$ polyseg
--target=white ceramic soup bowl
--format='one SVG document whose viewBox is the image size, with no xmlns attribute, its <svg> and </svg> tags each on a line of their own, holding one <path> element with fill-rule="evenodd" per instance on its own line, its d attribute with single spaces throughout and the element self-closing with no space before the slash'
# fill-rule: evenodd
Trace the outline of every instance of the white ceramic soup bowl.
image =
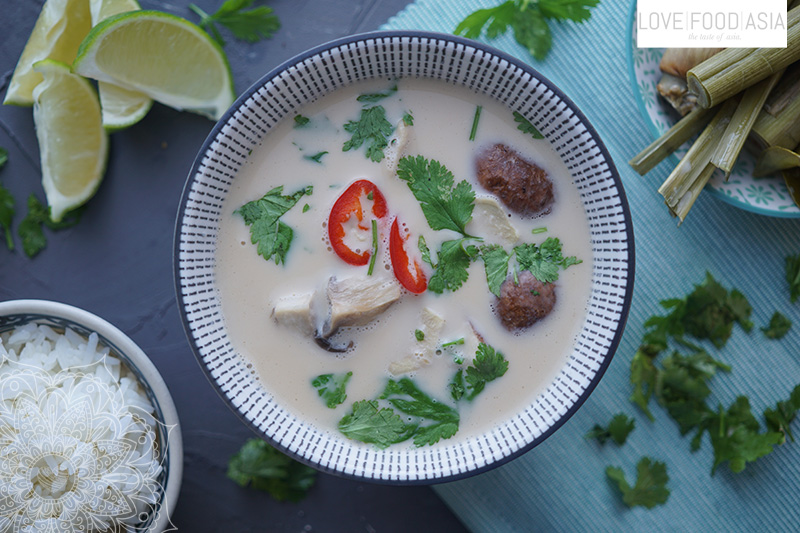
<svg viewBox="0 0 800 533">
<path fill-rule="evenodd" d="M 450 35 L 418 32 L 378 32 L 348 37 L 313 49 L 272 70 L 243 94 L 216 125 L 198 154 L 185 186 L 176 225 L 174 262 L 177 296 L 189 342 L 213 387 L 253 430 L 283 452 L 323 471 L 379 483 L 416 484 L 450 481 L 485 471 L 523 454 L 551 435 L 579 408 L 595 388 L 609 364 L 621 338 L 630 303 L 634 274 L 634 245 L 630 214 L 621 182 L 607 150 L 583 114 L 560 90 L 525 63 L 484 45 Z M 434 447 L 377 449 L 321 430 L 303 419 L 303 413 L 289 411 L 258 381 L 247 361 L 234 350 L 223 318 L 215 278 L 215 249 L 223 202 L 251 150 L 282 120 L 291 120 L 300 107 L 351 83 L 373 79 L 433 78 L 486 95 L 526 117 L 543 134 L 566 165 L 579 192 L 590 227 L 592 280 L 587 312 L 580 331 L 560 372 L 544 391 L 508 420 L 493 420 L 483 435 L 449 444 L 445 440 Z"/>
<path fill-rule="evenodd" d="M 95 531 L 98 524 L 106 523 L 114 530 L 156 533 L 171 529 L 170 516 L 177 502 L 182 480 L 183 454 L 181 430 L 174 402 L 161 375 L 146 354 L 123 332 L 102 318 L 74 306 L 47 300 L 13 300 L 0 303 L 0 334 L 31 324 L 48 326 L 61 335 L 68 328 L 87 340 L 95 332 L 100 350 L 108 349 L 109 355 L 116 358 L 138 382 L 142 393 L 152 407 L 152 420 L 145 415 L 144 427 L 154 436 L 152 447 L 157 467 L 150 461 L 144 462 L 132 437 L 143 437 L 143 432 L 130 432 L 131 417 L 150 409 L 115 396 L 120 387 L 92 377 L 98 374 L 98 367 L 113 368 L 112 363 L 102 360 L 97 364 L 72 366 L 59 372 L 45 372 L 22 351 L 18 361 L 6 356 L 0 357 L 0 391 L 4 398 L 11 396 L 16 407 L 27 401 L 39 403 L 31 434 L 21 431 L 12 438 L 3 431 L 0 446 L 4 447 L 0 470 L 0 483 L 6 484 L 0 504 L 0 515 L 6 518 L 19 514 L 34 520 L 50 507 L 63 506 L 62 518 L 73 524 L 76 531 Z M 48 489 L 57 489 L 58 496 L 32 497 L 26 489 L 25 478 Z M 133 498 L 122 502 L 117 493 L 96 494 L 98 487 L 115 487 L 125 485 L 121 492 Z M 60 462 L 61 472 L 53 475 L 40 467 L 38 476 L 29 467 Z M 33 385 L 20 395 L 18 388 L 20 379 Z M 5 402 L 0 417 L 14 416 Z M 133 507 L 131 501 L 147 502 L 151 497 L 155 502 Z M 49 525 L 60 530 L 68 525 Z M 74 385 L 82 378 L 84 386 Z M 72 466 L 82 469 L 76 474 Z M 98 437 L 86 440 L 89 434 Z"/>
</svg>

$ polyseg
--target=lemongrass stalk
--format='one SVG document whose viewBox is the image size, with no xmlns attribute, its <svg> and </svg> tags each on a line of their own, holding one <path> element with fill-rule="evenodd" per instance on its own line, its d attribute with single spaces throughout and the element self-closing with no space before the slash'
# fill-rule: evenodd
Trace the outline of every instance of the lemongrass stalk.
<svg viewBox="0 0 800 533">
<path fill-rule="evenodd" d="M 745 90 L 737 107 L 722 137 L 717 140 L 717 147 L 711 159 L 712 164 L 724 172 L 726 181 L 764 104 L 768 96 L 783 74 L 782 70 Z"/>
<path fill-rule="evenodd" d="M 800 7 L 795 7 L 787 13 L 787 48 L 728 48 L 691 69 L 687 74 L 687 81 L 691 92 L 697 95 L 699 105 L 703 107 L 712 107 L 792 64 L 800 59 Z"/>
<path fill-rule="evenodd" d="M 793 168 L 800 167 L 800 154 L 783 147 L 775 146 L 766 149 L 760 154 L 756 162 L 753 172 L 753 177 L 762 177 L 775 172 Z"/>
<path fill-rule="evenodd" d="M 792 149 L 800 143 L 800 64 L 796 64 L 789 68 L 769 96 L 763 110 L 759 113 L 751 133 L 751 137 L 758 146 L 763 149 L 771 146 Z"/>
<path fill-rule="evenodd" d="M 710 162 L 717 145 L 716 141 L 725 131 L 736 109 L 738 102 L 738 98 L 728 100 L 716 113 L 712 119 L 665 181 L 657 191 L 664 196 L 665 201 L 670 208 L 675 207 L 691 186 L 705 170 Z"/>
<path fill-rule="evenodd" d="M 705 186 L 713 174 L 717 170 L 713 164 L 709 163 L 702 170 L 691 184 L 684 194 L 675 205 L 669 206 L 671 213 L 679 219 L 679 225 L 683 223 L 689 212 Z"/>
<path fill-rule="evenodd" d="M 712 116 L 711 109 L 697 107 L 684 117 L 628 162 L 639 175 L 644 175 L 696 134 L 706 125 Z"/>
</svg>

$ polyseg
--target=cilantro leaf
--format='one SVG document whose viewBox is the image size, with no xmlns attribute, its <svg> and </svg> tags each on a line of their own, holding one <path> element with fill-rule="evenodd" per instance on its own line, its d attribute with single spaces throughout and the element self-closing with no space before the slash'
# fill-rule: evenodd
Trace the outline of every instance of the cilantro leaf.
<svg viewBox="0 0 800 533">
<path fill-rule="evenodd" d="M 794 442 L 794 437 L 790 429 L 790 425 L 796 417 L 797 413 L 800 409 L 800 385 L 796 385 L 787 401 L 779 401 L 774 409 L 769 409 L 765 410 L 764 415 L 768 431 L 783 434 L 780 444 L 784 443 L 787 435 L 792 442 Z"/>
<path fill-rule="evenodd" d="M 773 450 L 774 445 L 779 444 L 783 441 L 784 435 L 777 431 L 768 430 L 764 433 L 760 433 L 759 423 L 751 411 L 749 400 L 746 396 L 739 396 L 727 411 L 720 406 L 719 410 L 709 422 L 707 427 L 714 453 L 714 463 L 711 470 L 712 476 L 720 464 L 727 462 L 731 472 L 738 473 L 743 471 L 748 463 L 768 454 Z"/>
<path fill-rule="evenodd" d="M 357 149 L 366 143 L 366 152 L 367 158 L 375 162 L 380 162 L 384 157 L 384 150 L 388 145 L 388 139 L 394 131 L 392 124 L 386 119 L 385 109 L 381 106 L 373 106 L 361 110 L 359 119 L 355 121 L 349 121 L 344 126 L 345 131 L 352 134 L 351 138 L 345 142 L 342 149 L 346 151 Z"/>
<path fill-rule="evenodd" d="M 489 291 L 499 297 L 501 285 L 506 280 L 508 273 L 509 255 L 500 245 L 481 246 L 481 257 L 484 263 L 485 270 Z"/>
<path fill-rule="evenodd" d="M 508 369 L 508 362 L 500 352 L 496 351 L 490 346 L 481 342 L 471 365 L 467 367 L 465 379 L 469 393 L 466 400 L 473 400 L 478 394 L 482 392 L 488 383 L 503 376 Z"/>
<path fill-rule="evenodd" d="M 460 288 L 467 279 L 469 275 L 468 268 L 471 263 L 472 259 L 470 255 L 463 245 L 464 238 L 456 240 L 448 241 L 443 242 L 437 256 L 437 263 L 434 273 L 428 281 L 428 290 L 438 294 L 442 293 L 446 290 L 454 291 Z"/>
<path fill-rule="evenodd" d="M 257 252 L 267 260 L 274 258 L 276 264 L 285 263 L 286 257 L 293 238 L 293 232 L 292 228 L 280 221 L 280 217 L 290 210 L 304 195 L 312 195 L 313 188 L 309 187 L 303 188 L 288 196 L 282 195 L 283 186 L 278 186 L 266 193 L 262 198 L 247 203 L 233 212 L 242 216 L 246 224 L 250 226 L 251 242 L 257 245 Z"/>
<path fill-rule="evenodd" d="M 398 88 L 397 84 L 395 84 L 386 91 L 382 92 L 361 94 L 361 95 L 357 97 L 357 101 L 364 103 L 373 103 L 380 100 L 384 99 L 392 95 L 397 92 Z"/>
<path fill-rule="evenodd" d="M 529 134 L 535 139 L 544 139 L 544 135 L 543 135 L 535 128 L 531 122 L 518 112 L 514 111 L 513 114 L 514 120 L 518 125 L 517 129 L 524 133 Z M 535 229 L 534 232 L 538 232 Z"/>
<path fill-rule="evenodd" d="M 5 232 L 6 244 L 9 250 L 14 250 L 14 243 L 12 235 L 11 227 L 15 210 L 15 200 L 9 190 L 4 187 L 0 183 L 0 227 Z M 0 153 L 0 162 L 2 161 L 2 153 Z M 0 167 L 3 166 L 1 162 Z"/>
<path fill-rule="evenodd" d="M 459 402 L 466 392 L 466 386 L 464 382 L 463 373 L 463 369 L 458 369 L 448 385 L 453 400 Z"/>
<path fill-rule="evenodd" d="M 266 491 L 278 501 L 298 501 L 304 498 L 310 488 L 314 485 L 316 478 L 316 470 L 290 458 L 260 439 L 249 439 L 236 454 L 232 456 L 228 464 L 227 476 L 242 487 L 249 486 L 256 489 Z"/>
<path fill-rule="evenodd" d="M 82 209 L 71 211 L 58 223 L 51 221 L 49 207 L 41 203 L 35 195 L 31 193 L 27 202 L 28 212 L 17 228 L 18 235 L 21 237 L 23 250 L 28 257 L 33 257 L 46 247 L 47 241 L 43 229 L 44 225 L 52 230 L 64 229 L 75 225 L 79 221 Z"/>
<path fill-rule="evenodd" d="M 414 120 L 413 116 L 410 111 L 403 114 L 402 120 L 405 126 L 413 126 L 414 124 Z"/>
<path fill-rule="evenodd" d="M 294 127 L 296 128 L 300 128 L 305 126 L 309 124 L 311 119 L 307 117 L 299 114 L 297 114 L 294 118 Z"/>
<path fill-rule="evenodd" d="M 330 152 L 326 151 L 322 151 L 312 155 L 308 155 L 304 156 L 304 159 L 315 162 L 319 164 L 322 164 L 321 158 L 326 155 Z"/>
<path fill-rule="evenodd" d="M 458 430 L 460 419 L 458 412 L 451 407 L 432 398 L 418 388 L 416 384 L 409 378 L 403 378 L 398 381 L 389 380 L 381 398 L 387 400 L 397 410 L 410 416 L 419 418 L 420 422 L 412 438 L 416 446 L 432 445 L 440 440 L 452 437 Z"/>
<path fill-rule="evenodd" d="M 586 438 L 591 439 L 596 439 L 602 446 L 609 440 L 613 440 L 616 444 L 621 446 L 626 442 L 628 435 L 632 432 L 635 427 L 635 420 L 629 417 L 623 413 L 619 413 L 611 419 L 607 427 L 600 426 L 599 424 L 594 425 L 591 431 L 586 434 Z"/>
<path fill-rule="evenodd" d="M 747 332 L 754 326 L 749 319 L 752 309 L 746 298 L 738 291 L 734 289 L 729 292 L 711 276 L 708 272 L 704 283 L 695 287 L 694 291 L 687 296 L 685 313 L 682 321 L 686 332 L 698 339 L 708 339 L 718 348 L 724 346 L 731 334 L 734 322 L 738 322 Z"/>
<path fill-rule="evenodd" d="M 349 380 L 352 376 L 352 372 L 337 374 L 326 374 L 320 375 L 312 380 L 312 386 L 318 391 L 318 395 L 322 398 L 328 408 L 332 409 L 343 403 L 347 399 L 346 387 Z"/>
<path fill-rule="evenodd" d="M 800 254 L 793 256 L 787 256 L 785 259 L 785 265 L 786 279 L 789 285 L 790 301 L 794 304 L 800 296 Z"/>
<path fill-rule="evenodd" d="M 554 237 L 549 237 L 539 246 L 527 243 L 514 247 L 516 258 L 521 270 L 528 270 L 535 278 L 544 283 L 551 283 L 557 281 L 559 276 L 559 270 L 583 262 L 574 256 L 564 257 L 562 253 L 562 246 L 560 240 Z"/>
<path fill-rule="evenodd" d="M 435 269 L 436 265 L 432 262 L 431 253 L 424 238 L 424 236 L 420 235 L 418 241 L 418 249 L 420 250 L 421 256 L 422 261 L 428 264 Z"/>
<path fill-rule="evenodd" d="M 199 26 L 205 30 L 220 46 L 224 46 L 225 42 L 215 24 L 218 23 L 230 30 L 234 37 L 252 43 L 269 38 L 281 27 L 278 17 L 273 14 L 273 9 L 266 6 L 260 6 L 249 10 L 245 10 L 252 5 L 253 0 L 226 0 L 214 14 L 210 15 L 194 4 L 189 4 L 189 9 L 196 13 L 200 18 Z"/>
<path fill-rule="evenodd" d="M 4 167 L 8 160 L 8 153 L 6 149 L 1 147 L 0 148 L 0 170 Z"/>
<path fill-rule="evenodd" d="M 637 465 L 637 480 L 633 487 L 626 481 L 624 473 L 620 468 L 608 466 L 605 473 L 609 479 L 616 483 L 622 495 L 624 503 L 629 507 L 642 506 L 649 509 L 666 502 L 671 492 L 665 487 L 669 479 L 666 470 L 666 466 L 663 462 L 653 461 L 647 457 L 643 457 Z"/>
<path fill-rule="evenodd" d="M 641 409 L 652 422 L 654 418 L 649 408 L 649 401 L 655 390 L 659 372 L 654 363 L 654 358 L 644 350 L 640 348 L 634 355 L 631 362 L 630 371 L 630 382 L 635 387 L 630 400 Z"/>
<path fill-rule="evenodd" d="M 455 34 L 474 39 L 479 38 L 485 27 L 488 40 L 494 39 L 512 29 L 516 41 L 527 49 L 538 60 L 544 59 L 552 47 L 552 37 L 547 20 L 555 20 L 559 22 L 570 21 L 581 23 L 589 19 L 591 15 L 590 9 L 598 5 L 599 0 L 539 0 L 535 2 L 528 0 L 508 0 L 495 7 L 478 10 L 469 15 L 457 25 L 454 31 Z"/>
<path fill-rule="evenodd" d="M 338 425 L 339 430 L 346 436 L 351 439 L 370 444 L 374 444 L 380 448 L 385 448 L 392 444 L 404 441 L 410 438 L 417 429 L 417 424 L 406 424 L 401 417 L 390 408 L 381 408 L 377 400 L 364 400 L 353 403 L 352 412 L 341 419 Z"/>
<path fill-rule="evenodd" d="M 792 323 L 786 316 L 776 310 L 770 320 L 769 325 L 760 329 L 768 339 L 781 339 L 790 330 Z"/>
<path fill-rule="evenodd" d="M 407 182 L 409 188 L 420 203 L 423 212 L 430 227 L 435 230 L 449 229 L 468 237 L 465 228 L 467 223 L 471 220 L 474 207 L 475 193 L 471 185 L 465 179 L 455 185 L 453 174 L 436 160 L 427 160 L 423 156 L 411 157 L 402 157 L 398 164 L 397 173 L 399 178 Z"/>
</svg>

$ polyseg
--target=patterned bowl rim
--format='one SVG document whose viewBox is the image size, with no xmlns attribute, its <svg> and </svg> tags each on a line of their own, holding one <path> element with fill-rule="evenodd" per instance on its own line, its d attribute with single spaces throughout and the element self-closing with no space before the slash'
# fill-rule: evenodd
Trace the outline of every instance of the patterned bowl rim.
<svg viewBox="0 0 800 533">
<path fill-rule="evenodd" d="M 242 93 L 214 126 L 199 150 L 187 177 L 178 208 L 173 245 L 173 264 L 175 288 L 179 311 L 190 346 L 201 369 L 211 385 L 226 404 L 253 432 L 287 455 L 318 470 L 344 478 L 384 485 L 429 485 L 459 480 L 485 472 L 507 463 L 529 451 L 544 441 L 572 417 L 593 392 L 610 364 L 622 337 L 631 304 L 635 273 L 634 235 L 630 210 L 622 181 L 610 154 L 596 130 L 572 100 L 567 97 L 556 85 L 529 65 L 506 53 L 479 42 L 453 35 L 435 32 L 400 30 L 381 30 L 356 34 L 338 39 L 316 46 L 285 61 L 269 71 Z M 616 329 L 607 350 L 592 379 L 570 407 L 536 438 L 518 449 L 478 467 L 470 467 L 465 471 L 434 477 L 377 478 L 342 471 L 333 466 L 321 465 L 283 446 L 259 428 L 237 408 L 203 361 L 200 349 L 195 341 L 181 288 L 181 234 L 184 216 L 192 189 L 205 155 L 223 129 L 243 104 L 265 85 L 284 71 L 313 57 L 336 48 L 360 42 L 374 41 L 380 39 L 425 39 L 455 44 L 491 55 L 530 76 L 555 94 L 576 117 L 594 142 L 605 163 L 617 193 L 625 224 L 627 278 L 624 285 L 625 292 Z"/>
<path fill-rule="evenodd" d="M 155 512 L 150 515 L 144 531 L 156 533 L 172 529 L 170 518 L 178 500 L 183 474 L 183 442 L 177 409 L 167 386 L 158 370 L 146 354 L 128 335 L 106 320 L 86 310 L 60 302 L 36 299 L 21 299 L 0 302 L 0 332 L 15 326 L 14 319 L 20 319 L 27 323 L 31 321 L 53 325 L 67 326 L 97 333 L 100 343 L 109 348 L 128 368 L 138 379 L 155 411 L 155 418 L 161 422 L 158 427 L 158 437 L 164 441 L 167 452 L 163 458 L 162 496 L 156 504 Z M 167 511 L 165 517 L 160 514 L 162 507 Z"/>
<path fill-rule="evenodd" d="M 626 43 L 626 58 L 631 89 L 640 113 L 654 140 L 662 134 L 651 119 L 646 107 L 643 95 L 638 86 L 636 76 L 636 71 L 633 56 L 635 46 L 632 33 L 636 23 L 636 2 L 632 2 L 629 11 L 625 35 Z M 704 189 L 718 199 L 732 206 L 761 215 L 779 218 L 800 218 L 800 212 L 794 211 L 789 212 L 763 208 L 759 206 L 743 202 L 725 193 L 720 189 L 707 185 Z M 669 155 L 670 161 L 676 166 L 679 162 L 679 158 L 674 154 Z"/>
</svg>

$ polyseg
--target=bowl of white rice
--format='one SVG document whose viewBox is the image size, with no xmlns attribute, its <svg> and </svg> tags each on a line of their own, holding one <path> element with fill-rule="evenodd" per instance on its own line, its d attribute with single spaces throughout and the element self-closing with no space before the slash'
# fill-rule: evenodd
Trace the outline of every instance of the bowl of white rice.
<svg viewBox="0 0 800 533">
<path fill-rule="evenodd" d="M 176 408 L 162 377 L 145 353 L 118 328 L 91 313 L 65 304 L 40 300 L 0 301 L 0 531 L 160 532 L 172 528 L 169 517 L 177 501 L 182 475 L 182 440 Z"/>
</svg>

